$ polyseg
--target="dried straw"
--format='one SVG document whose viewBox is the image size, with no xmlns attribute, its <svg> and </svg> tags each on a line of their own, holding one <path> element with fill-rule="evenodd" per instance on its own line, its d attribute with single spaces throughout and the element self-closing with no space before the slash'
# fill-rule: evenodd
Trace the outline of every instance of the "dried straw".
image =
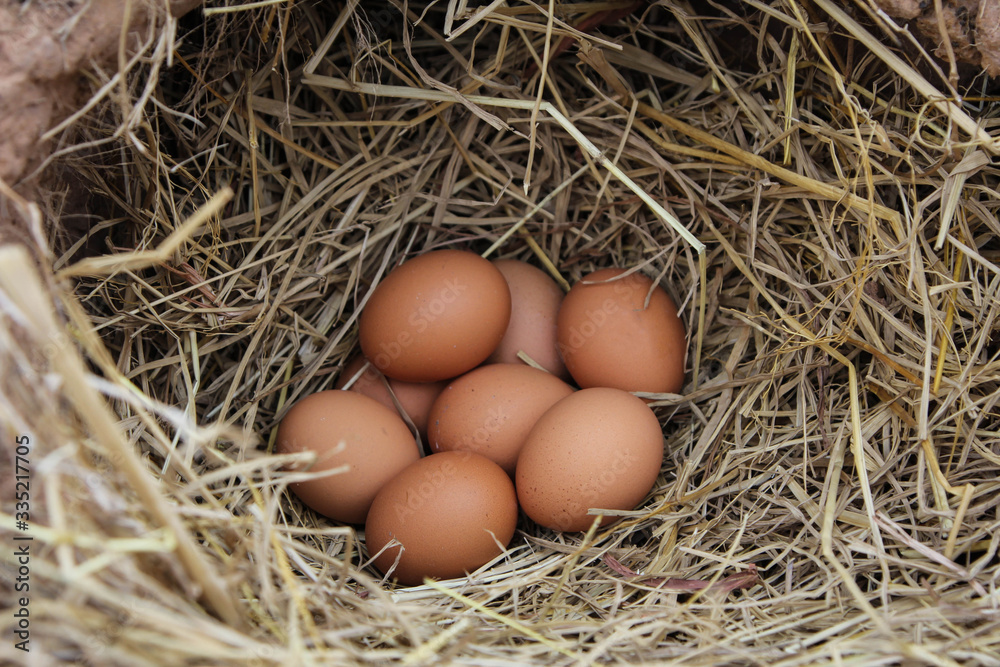
<svg viewBox="0 0 1000 667">
<path fill-rule="evenodd" d="M 959 100 L 938 65 L 881 21 L 825 0 L 690 5 L 682 1 L 558 3 L 342 3 L 212 5 L 203 21 L 170 22 L 123 77 L 95 74 L 95 99 L 63 129 L 57 162 L 76 171 L 108 205 L 84 239 L 64 239 L 57 221 L 60 198 L 23 203 L 5 185 L 1 194 L 37 231 L 32 253 L 7 248 L 0 257 L 0 409 L 6 449 L 21 434 L 32 440 L 30 529 L 14 529 L 14 480 L 2 480 L 2 559 L 14 571 L 13 534 L 31 534 L 31 656 L 41 664 L 537 664 L 637 663 L 806 665 L 814 663 L 1000 665 L 1000 411 L 998 117 L 994 83 L 970 76 L 958 82 Z M 681 395 L 653 395 L 668 444 L 662 473 L 647 502 L 611 527 L 564 535 L 523 522 L 506 554 L 469 577 L 401 589 L 381 580 L 355 528 L 333 525 L 303 507 L 286 489 L 306 460 L 273 454 L 273 430 L 291 403 L 332 383 L 357 346 L 357 317 L 373 287 L 400 259 L 443 246 L 524 259 L 546 268 L 566 287 L 597 266 L 624 265 L 655 277 L 676 297 L 690 333 L 690 380 Z M 5 640 L 0 659 L 24 661 L 23 654 Z"/>
</svg>

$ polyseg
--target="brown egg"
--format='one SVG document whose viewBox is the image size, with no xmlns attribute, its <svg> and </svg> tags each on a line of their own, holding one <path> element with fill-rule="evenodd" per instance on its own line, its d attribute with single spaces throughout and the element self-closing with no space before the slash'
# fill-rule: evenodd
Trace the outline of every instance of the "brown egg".
<svg viewBox="0 0 1000 667">
<path fill-rule="evenodd" d="M 513 260 L 494 260 L 494 264 L 504 276 L 510 289 L 512 302 L 510 322 L 502 340 L 487 362 L 518 364 L 523 363 L 517 355 L 522 350 L 527 356 L 554 375 L 568 380 L 569 375 L 557 349 L 556 340 L 556 319 L 564 294 L 556 282 L 542 270 L 524 262 Z"/>
<path fill-rule="evenodd" d="M 526 365 L 519 363 L 482 366 L 458 378 L 448 385 L 432 406 L 428 429 L 428 443 L 432 452 L 463 450 L 472 451 L 487 457 L 502 467 L 509 475 L 513 477 L 518 455 L 529 432 L 539 417 L 551 406 L 575 391 L 572 387 L 553 375 Z"/>
<path fill-rule="evenodd" d="M 455 377 L 477 366 L 490 355 L 502 338 L 510 318 L 511 307 L 510 292 L 503 275 L 488 261 L 473 253 L 456 250 L 439 250 L 422 255 L 405 262 L 386 276 L 373 292 L 360 317 L 360 338 L 363 352 L 386 376 L 409 382 L 433 382 Z"/>
<path fill-rule="evenodd" d="M 642 400 L 627 392 L 610 388 L 590 388 L 578 391 L 558 402 L 537 421 L 528 436 L 517 463 L 516 486 L 519 502 L 526 514 L 538 524 L 557 530 L 579 531 L 588 529 L 596 517 L 587 513 L 589 508 L 633 510 L 653 487 L 661 466 L 663 455 L 663 438 L 660 424 L 652 411 Z M 614 517 L 607 517 L 602 523 L 610 523 Z"/>
<path fill-rule="evenodd" d="M 422 584 L 424 577 L 439 579 L 458 577 L 475 570 L 499 555 L 513 537 L 518 515 L 516 495 L 513 484 L 501 468 L 486 458 L 470 452 L 444 452 L 426 457 L 408 467 L 383 487 L 373 502 L 365 528 L 365 539 L 369 555 L 380 572 L 388 573 L 398 557 L 398 563 L 390 575 L 404 585 Z M 379 553 L 393 538 L 401 544 L 390 547 Z"/>
<path fill-rule="evenodd" d="M 613 387 L 628 391 L 679 393 L 684 385 L 686 350 L 685 330 L 674 303 L 668 294 L 658 286 L 653 290 L 648 307 L 643 307 L 653 282 L 638 272 L 617 281 L 589 285 L 624 274 L 625 269 L 611 268 L 597 271 L 587 276 L 573 287 L 564 300 L 558 315 L 558 339 L 559 349 L 570 373 L 580 387 Z"/>
<path fill-rule="evenodd" d="M 288 412 L 280 424 L 277 439 L 277 449 L 280 453 L 315 452 L 317 457 L 309 471 L 325 471 L 347 466 L 345 471 L 290 485 L 290 489 L 309 507 L 330 518 L 347 523 L 363 523 L 375 495 L 384 484 L 420 457 L 414 437 L 397 413 L 373 399 L 356 392 L 328 390 L 313 394 L 297 402 Z"/>
<path fill-rule="evenodd" d="M 351 385 L 350 389 L 370 397 L 395 411 L 397 410 L 389 390 L 390 388 L 401 406 L 422 436 L 426 440 L 428 417 L 434 401 L 445 387 L 448 382 L 413 383 L 387 378 L 388 387 L 373 364 L 369 364 L 365 372 Z M 358 354 L 346 364 L 335 385 L 335 389 L 340 389 L 357 374 L 366 361 L 363 355 Z"/>
</svg>

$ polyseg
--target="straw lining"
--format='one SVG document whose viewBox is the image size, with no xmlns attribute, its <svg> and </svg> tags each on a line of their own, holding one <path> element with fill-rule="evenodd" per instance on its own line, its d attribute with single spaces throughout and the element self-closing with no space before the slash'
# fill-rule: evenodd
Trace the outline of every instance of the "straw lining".
<svg viewBox="0 0 1000 667">
<path fill-rule="evenodd" d="M 353 664 L 379 661 L 487 663 L 657 662 L 794 665 L 836 660 L 861 663 L 996 664 L 1000 515 L 998 381 L 997 102 L 956 102 L 913 56 L 880 45 L 876 27 L 824 0 L 807 7 L 790 0 L 729 7 L 664 0 L 602 24 L 632 2 L 468 6 L 455 0 L 435 5 L 277 4 L 213 14 L 179 39 L 173 63 L 153 87 L 133 68 L 122 87 L 95 79 L 96 104 L 67 129 L 59 156 L 117 211 L 92 227 L 102 255 L 50 238 L 55 259 L 36 248 L 41 274 L 12 250 L 0 262 L 2 420 L 33 439 L 32 641 L 60 660 L 94 664 Z M 381 583 L 353 530 L 328 524 L 287 493 L 289 458 L 270 454 L 274 427 L 294 400 L 330 386 L 356 348 L 356 318 L 371 289 L 402 258 L 444 246 L 528 260 L 572 283 L 595 267 L 640 267 L 673 294 L 689 331 L 691 372 L 684 394 L 656 397 L 668 447 L 662 474 L 648 502 L 613 527 L 563 535 L 522 522 L 506 556 L 469 578 L 407 589 Z M 723 583 L 755 569 L 759 580 L 740 590 L 678 590 L 648 583 L 657 579 Z M 706 247 L 703 256 L 603 163 L 612 164 Z M 553 110 L 599 150 L 588 154 Z M 545 93 L 539 101 L 538 72 L 547 59 Z M 512 100 L 508 107 L 483 105 L 484 98 Z M 567 34 L 574 45 L 551 55 Z"/>
</svg>

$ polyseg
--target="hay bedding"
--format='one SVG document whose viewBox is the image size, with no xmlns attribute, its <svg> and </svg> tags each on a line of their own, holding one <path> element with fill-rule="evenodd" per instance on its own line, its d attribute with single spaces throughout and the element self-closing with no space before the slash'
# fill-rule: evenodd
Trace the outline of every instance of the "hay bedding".
<svg viewBox="0 0 1000 667">
<path fill-rule="evenodd" d="M 32 439 L 31 654 L 12 648 L 12 614 L 4 613 L 2 659 L 35 664 L 247 664 L 676 662 L 680 664 L 1000 664 L 1000 462 L 998 370 L 997 113 L 990 81 L 974 74 L 960 81 L 963 102 L 948 90 L 947 68 L 909 42 L 883 48 L 880 27 L 831 3 L 609 3 L 477 5 L 456 2 L 431 4 L 305 3 L 212 9 L 181 20 L 176 49 L 151 87 L 140 66 L 75 123 L 64 141 L 88 146 L 61 158 L 114 213 L 93 220 L 87 237 L 65 240 L 43 221 L 56 192 L 35 204 L 4 188 L 9 209 L 34 235 L 33 262 L 8 249 L 1 267 L 4 447 L 19 433 Z M 690 377 L 683 396 L 656 396 L 669 454 L 649 501 L 613 528 L 562 535 L 523 523 L 507 554 L 470 578 L 401 590 L 380 581 L 354 531 L 321 520 L 284 491 L 296 462 L 270 454 L 275 424 L 295 399 L 329 386 L 356 345 L 356 317 L 373 285 L 402 257 L 444 246 L 530 260 L 571 283 L 592 268 L 626 264 L 661 279 L 681 305 L 690 334 Z M 539 90 L 603 156 L 595 158 L 547 111 L 470 102 L 461 95 L 533 101 Z M 705 246 L 703 256 L 636 193 L 648 194 Z M 12 572 L 12 522 L 4 519 L 4 561 Z M 13 516 L 13 479 L 4 473 L 3 512 Z M 636 191 L 599 163 L 618 166 Z"/>
</svg>

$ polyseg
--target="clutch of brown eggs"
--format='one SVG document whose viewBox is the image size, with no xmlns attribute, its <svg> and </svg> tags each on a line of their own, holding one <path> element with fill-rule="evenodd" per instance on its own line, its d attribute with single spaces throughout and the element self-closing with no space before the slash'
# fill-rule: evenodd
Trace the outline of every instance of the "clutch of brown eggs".
<svg viewBox="0 0 1000 667">
<path fill-rule="evenodd" d="M 346 523 L 366 523 L 366 545 L 376 567 L 403 584 L 419 584 L 425 577 L 448 578 L 470 573 L 500 555 L 513 536 L 519 507 L 534 521 L 554 530 L 585 531 L 595 520 L 589 509 L 631 510 L 640 505 L 654 485 L 663 459 L 663 433 L 655 414 L 629 391 L 677 393 L 684 383 L 685 331 L 671 296 L 644 275 L 608 268 L 585 277 L 566 296 L 544 272 L 523 262 L 502 260 L 492 263 L 473 253 L 442 249 L 413 258 L 389 272 L 372 293 L 360 316 L 360 347 L 373 370 L 359 376 L 349 391 L 327 391 L 315 396 L 355 394 L 358 399 L 305 398 L 288 412 L 279 430 L 279 451 L 315 450 L 317 459 L 311 470 L 340 470 L 292 486 L 303 502 L 322 514 Z M 421 458 L 397 405 L 427 438 L 430 454 Z M 363 362 L 358 362 L 338 383 L 339 387 L 359 373 Z M 517 358 L 522 351 L 545 371 L 530 367 Z M 563 382 L 571 378 L 581 390 Z"/>
</svg>

